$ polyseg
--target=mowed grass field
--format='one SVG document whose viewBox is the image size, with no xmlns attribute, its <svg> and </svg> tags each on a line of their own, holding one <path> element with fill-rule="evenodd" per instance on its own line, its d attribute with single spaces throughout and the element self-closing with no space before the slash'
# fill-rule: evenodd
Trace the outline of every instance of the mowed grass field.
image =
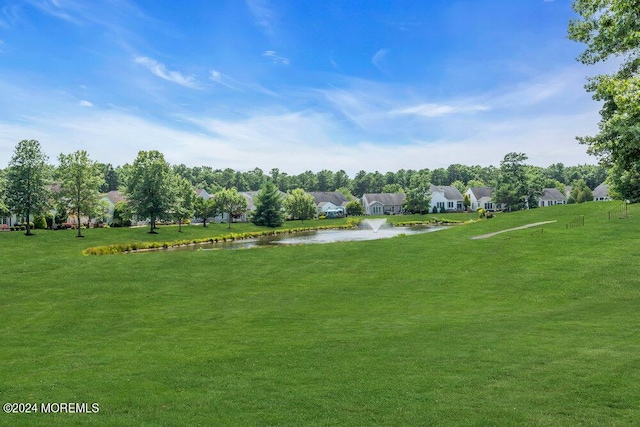
<svg viewBox="0 0 640 427">
<path fill-rule="evenodd" d="M 86 230 L 84 239 L 75 238 L 72 231 L 39 231 L 31 238 L 19 233 L 0 233 L 0 402 L 98 402 L 98 414 L 0 414 L 1 425 L 502 425 L 638 425 L 640 418 L 640 208 L 631 204 L 626 220 L 607 213 L 620 203 L 601 202 L 536 209 L 524 212 L 498 214 L 495 218 L 438 232 L 374 241 L 227 251 L 166 251 L 104 256 L 82 256 L 84 247 L 155 239 L 163 241 L 228 233 L 225 225 L 187 228 L 181 237 L 173 227 L 162 228 L 159 235 L 147 235 L 147 229 Z M 474 236 L 549 219 L 558 222 L 472 241 Z M 569 229 L 564 225 L 584 214 L 584 226 Z M 233 224 L 232 232 L 256 229 L 250 225 Z M 437 216 L 470 219 L 476 215 Z"/>
</svg>

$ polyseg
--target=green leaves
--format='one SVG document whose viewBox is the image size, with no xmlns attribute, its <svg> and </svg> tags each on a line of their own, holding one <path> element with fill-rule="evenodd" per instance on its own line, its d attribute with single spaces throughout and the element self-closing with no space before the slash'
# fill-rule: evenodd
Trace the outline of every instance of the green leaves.
<svg viewBox="0 0 640 427">
<path fill-rule="evenodd" d="M 49 202 L 48 192 L 45 186 L 49 178 L 49 170 L 46 163 L 49 159 L 41 150 L 39 142 L 35 140 L 22 140 L 17 145 L 6 171 L 7 191 L 6 205 L 12 212 L 23 215 L 29 225 L 29 218 L 31 214 L 41 213 Z M 31 235 L 28 224 L 26 235 Z"/>
<path fill-rule="evenodd" d="M 581 17 L 570 22 L 568 30 L 570 39 L 586 44 L 586 49 L 578 59 L 585 64 L 592 64 L 615 57 L 623 59 L 617 74 L 601 75 L 589 79 L 586 90 L 594 93 L 593 98 L 603 102 L 599 126 L 600 132 L 594 136 L 578 137 L 579 142 L 589 146 L 588 153 L 599 156 L 604 164 L 612 166 L 611 177 L 615 188 L 623 198 L 637 198 L 640 186 L 635 184 L 638 180 L 638 162 L 640 158 L 640 77 L 637 73 L 640 69 L 640 2 L 636 0 L 575 0 L 572 7 Z"/>
</svg>

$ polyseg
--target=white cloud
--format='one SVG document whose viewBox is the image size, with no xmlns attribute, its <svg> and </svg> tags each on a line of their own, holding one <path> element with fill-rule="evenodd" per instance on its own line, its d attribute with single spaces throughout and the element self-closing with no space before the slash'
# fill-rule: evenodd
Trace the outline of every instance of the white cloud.
<svg viewBox="0 0 640 427">
<path fill-rule="evenodd" d="M 468 105 L 456 106 L 432 103 L 427 103 L 392 111 L 391 110 L 390 114 L 413 115 L 427 117 L 438 117 L 455 114 L 464 113 L 473 113 L 477 112 L 488 111 L 489 107 L 482 105 Z"/>
<path fill-rule="evenodd" d="M 288 65 L 290 64 L 290 60 L 288 58 L 278 55 L 275 51 L 271 50 L 266 50 L 268 51 L 264 51 L 262 55 L 267 58 L 271 60 L 273 63 L 277 64 Z"/>
<path fill-rule="evenodd" d="M 272 22 L 273 22 L 275 18 L 275 14 L 271 8 L 270 8 L 267 0 L 246 0 L 246 3 L 249 9 L 254 18 L 256 23 L 262 30 L 266 34 L 270 36 L 274 35 L 274 30 Z"/>
<path fill-rule="evenodd" d="M 371 63 L 377 68 L 381 71 L 386 74 L 387 73 L 385 69 L 383 67 L 383 62 L 385 58 L 389 51 L 389 49 L 379 49 L 373 56 L 371 60 Z"/>
<path fill-rule="evenodd" d="M 79 103 L 80 106 L 87 107 L 93 107 L 93 104 L 89 101 L 85 100 L 81 100 Z"/>
<path fill-rule="evenodd" d="M 186 76 L 177 71 L 171 71 L 167 70 L 166 66 L 153 59 L 143 56 L 134 56 L 134 61 L 138 64 L 142 65 L 148 69 L 152 73 L 158 77 L 183 86 L 191 88 L 197 88 L 197 82 L 193 76 Z"/>
</svg>

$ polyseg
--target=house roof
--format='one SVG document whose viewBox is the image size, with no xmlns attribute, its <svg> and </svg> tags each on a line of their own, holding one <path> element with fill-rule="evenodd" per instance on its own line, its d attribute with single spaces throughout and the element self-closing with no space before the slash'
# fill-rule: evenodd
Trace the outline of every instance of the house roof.
<svg viewBox="0 0 640 427">
<path fill-rule="evenodd" d="M 106 196 L 114 205 L 117 203 L 122 201 L 126 201 L 126 197 L 119 191 L 118 190 L 114 190 L 107 193 L 106 192 Z"/>
<path fill-rule="evenodd" d="M 493 189 L 489 187 L 470 187 L 469 189 L 473 194 L 476 199 L 487 198 L 491 198 Z"/>
<path fill-rule="evenodd" d="M 403 193 L 368 193 L 363 195 L 363 201 L 367 204 L 371 204 L 377 202 L 385 206 L 401 206 L 405 199 L 406 195 Z"/>
<path fill-rule="evenodd" d="M 309 194 L 313 197 L 316 205 L 319 205 L 320 203 L 327 202 L 333 203 L 334 205 L 339 206 L 345 205 L 349 202 L 345 195 L 339 192 L 310 192 Z"/>
<path fill-rule="evenodd" d="M 463 196 L 457 188 L 452 186 L 436 186 L 430 183 L 430 187 L 429 191 L 432 193 L 436 192 L 440 192 L 444 194 L 445 198 L 448 200 L 463 200 Z"/>
<path fill-rule="evenodd" d="M 603 182 L 594 189 L 592 193 L 593 193 L 594 198 L 606 198 L 610 197 L 609 195 L 608 186 L 607 184 Z"/>
<path fill-rule="evenodd" d="M 541 197 L 538 199 L 543 200 L 566 200 L 566 197 L 556 188 L 544 188 Z"/>
</svg>

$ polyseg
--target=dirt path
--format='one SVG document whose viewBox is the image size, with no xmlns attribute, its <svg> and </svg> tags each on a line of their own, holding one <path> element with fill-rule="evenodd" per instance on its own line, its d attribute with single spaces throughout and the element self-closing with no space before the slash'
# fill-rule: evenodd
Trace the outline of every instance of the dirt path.
<svg viewBox="0 0 640 427">
<path fill-rule="evenodd" d="M 476 236 L 469 238 L 472 240 L 483 239 L 491 237 L 496 235 L 499 234 L 511 231 L 519 230 L 537 226 L 556 222 L 558 221 L 554 220 L 552 221 L 547 221 L 529 224 L 522 226 L 517 227 L 499 231 L 487 234 Z"/>
</svg>

